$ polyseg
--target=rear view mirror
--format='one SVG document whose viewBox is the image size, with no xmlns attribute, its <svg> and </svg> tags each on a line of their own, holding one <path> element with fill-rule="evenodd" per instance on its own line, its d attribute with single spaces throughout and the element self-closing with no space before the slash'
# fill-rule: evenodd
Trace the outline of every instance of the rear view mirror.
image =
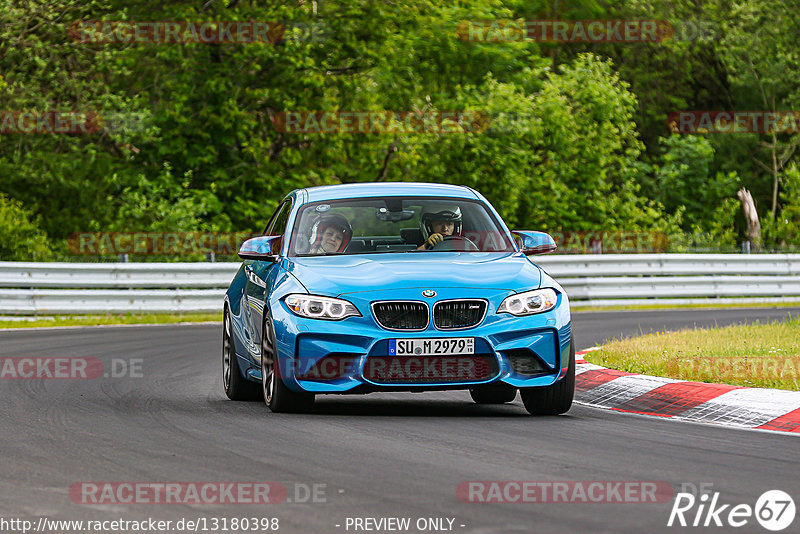
<svg viewBox="0 0 800 534">
<path fill-rule="evenodd" d="M 557 246 L 553 238 L 547 233 L 535 231 L 512 231 L 521 251 L 526 255 L 531 255 L 547 253 L 556 250 Z"/>
<path fill-rule="evenodd" d="M 412 210 L 390 211 L 385 208 L 380 208 L 376 213 L 376 217 L 380 220 L 384 222 L 398 222 L 413 219 L 415 212 Z"/>
</svg>

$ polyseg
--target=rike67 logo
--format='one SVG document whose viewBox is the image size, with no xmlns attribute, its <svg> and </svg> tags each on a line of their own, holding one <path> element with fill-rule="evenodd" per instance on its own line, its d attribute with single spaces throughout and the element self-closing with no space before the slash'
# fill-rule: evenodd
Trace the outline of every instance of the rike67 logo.
<svg viewBox="0 0 800 534">
<path fill-rule="evenodd" d="M 720 492 L 715 492 L 711 495 L 704 493 L 697 498 L 695 494 L 681 492 L 677 494 L 666 526 L 697 527 L 722 526 L 738 528 L 752 523 L 753 518 L 764 528 L 771 531 L 780 531 L 785 529 L 793 523 L 796 512 L 795 504 L 791 496 L 782 490 L 770 490 L 763 493 L 756 501 L 754 506 L 744 503 L 735 505 L 719 503 Z"/>
</svg>

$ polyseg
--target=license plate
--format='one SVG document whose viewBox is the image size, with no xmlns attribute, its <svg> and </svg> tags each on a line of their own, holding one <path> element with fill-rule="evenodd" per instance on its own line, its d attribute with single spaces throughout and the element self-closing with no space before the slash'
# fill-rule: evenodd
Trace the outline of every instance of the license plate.
<svg viewBox="0 0 800 534">
<path fill-rule="evenodd" d="M 389 339 L 389 356 L 413 356 L 436 355 L 453 355 L 474 354 L 474 338 L 420 338 L 416 339 Z"/>
</svg>

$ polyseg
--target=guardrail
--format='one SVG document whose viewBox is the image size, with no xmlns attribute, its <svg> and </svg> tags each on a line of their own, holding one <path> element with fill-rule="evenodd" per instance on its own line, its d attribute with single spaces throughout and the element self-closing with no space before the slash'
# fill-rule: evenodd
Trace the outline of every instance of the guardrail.
<svg viewBox="0 0 800 534">
<path fill-rule="evenodd" d="M 565 255 L 537 256 L 533 260 L 561 283 L 574 303 L 600 306 L 656 303 L 783 302 L 800 301 L 800 254 L 784 255 L 757 255 L 635 254 L 631 255 Z M 0 262 L 0 314 L 36 315 L 41 314 L 155 312 L 215 312 L 220 310 L 224 293 L 240 263 L 40 263 Z"/>
<path fill-rule="evenodd" d="M 41 314 L 162 312 L 184 313 L 221 311 L 224 292 L 237 270 L 240 263 L 44 263 L 0 262 L 0 314 L 36 315 Z"/>
<path fill-rule="evenodd" d="M 702 254 L 630 254 L 626 255 L 557 255 L 536 257 L 534 261 L 560 282 L 573 302 L 598 306 L 607 306 L 633 304 L 677 304 L 787 302 L 800 302 L 800 254 L 762 254 L 754 255 Z"/>
</svg>

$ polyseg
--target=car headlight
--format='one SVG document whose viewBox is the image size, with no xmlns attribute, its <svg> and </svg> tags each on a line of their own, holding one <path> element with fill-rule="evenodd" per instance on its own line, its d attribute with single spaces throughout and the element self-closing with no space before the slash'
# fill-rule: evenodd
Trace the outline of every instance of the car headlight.
<svg viewBox="0 0 800 534">
<path fill-rule="evenodd" d="M 340 320 L 352 316 L 362 316 L 357 308 L 351 303 L 345 300 L 335 298 L 319 296 L 299 294 L 292 294 L 286 297 L 284 301 L 289 309 L 298 316 L 316 319 L 331 320 Z"/>
<path fill-rule="evenodd" d="M 557 293 L 552 289 L 546 288 L 521 293 L 507 297 L 499 306 L 497 313 L 508 313 L 517 316 L 523 316 L 535 314 L 551 310 L 556 306 L 557 298 Z"/>
</svg>

